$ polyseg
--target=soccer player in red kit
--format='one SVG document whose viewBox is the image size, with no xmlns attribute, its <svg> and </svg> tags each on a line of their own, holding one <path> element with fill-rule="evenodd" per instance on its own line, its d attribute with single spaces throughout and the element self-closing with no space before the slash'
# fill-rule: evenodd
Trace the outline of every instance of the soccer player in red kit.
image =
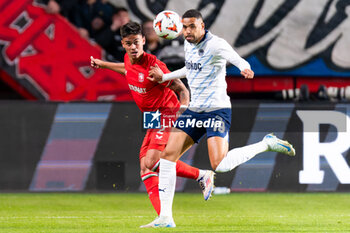
<svg viewBox="0 0 350 233">
<path fill-rule="evenodd" d="M 130 22 L 125 25 L 121 28 L 122 44 L 126 52 L 124 59 L 124 63 L 114 63 L 104 61 L 91 57 L 91 66 L 95 68 L 106 68 L 125 75 L 127 81 L 133 97 L 137 105 L 142 112 L 149 111 L 155 112 L 158 111 L 164 116 L 170 116 L 170 120 L 176 120 L 176 114 L 180 114 L 184 109 L 179 107 L 187 106 L 189 102 L 189 92 L 180 80 L 174 80 L 160 84 L 147 79 L 149 71 L 151 67 L 158 66 L 165 74 L 170 72 L 164 63 L 158 60 L 154 55 L 148 54 L 142 49 L 145 42 L 141 27 L 138 23 Z M 163 128 L 159 129 L 148 129 L 142 144 L 140 152 L 140 173 L 152 204 L 159 216 L 160 210 L 160 206 L 158 185 L 159 181 L 157 171 L 160 155 L 167 143 L 170 132 L 170 128 Z M 193 179 L 197 180 L 201 187 L 206 200 L 211 196 L 207 193 L 213 191 L 213 184 L 214 172 L 207 170 L 203 170 L 190 166 L 179 160 L 176 166 L 177 176 Z M 179 95 L 180 103 L 175 93 Z M 184 152 L 189 148 L 185 148 Z"/>
</svg>

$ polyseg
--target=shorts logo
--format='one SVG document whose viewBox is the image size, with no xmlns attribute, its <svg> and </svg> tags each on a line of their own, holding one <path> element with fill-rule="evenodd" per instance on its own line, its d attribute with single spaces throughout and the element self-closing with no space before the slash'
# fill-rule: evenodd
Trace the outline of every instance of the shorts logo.
<svg viewBox="0 0 350 233">
<path fill-rule="evenodd" d="M 158 109 L 156 112 L 144 112 L 143 115 L 143 128 L 146 129 L 157 129 L 161 128 L 161 114 Z"/>
<path fill-rule="evenodd" d="M 144 82 L 144 74 L 143 73 L 139 73 L 138 76 L 138 81 L 140 82 Z"/>
</svg>

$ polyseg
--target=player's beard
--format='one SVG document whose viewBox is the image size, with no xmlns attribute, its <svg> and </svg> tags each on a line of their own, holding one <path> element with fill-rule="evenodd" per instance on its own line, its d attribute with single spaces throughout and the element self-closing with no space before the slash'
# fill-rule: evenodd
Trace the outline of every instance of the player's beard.
<svg viewBox="0 0 350 233">
<path fill-rule="evenodd" d="M 193 43 L 194 37 L 192 36 L 186 36 L 185 38 L 188 42 Z"/>
<path fill-rule="evenodd" d="M 195 41 L 195 37 L 191 35 L 187 36 L 184 38 L 190 43 L 194 43 Z"/>
</svg>

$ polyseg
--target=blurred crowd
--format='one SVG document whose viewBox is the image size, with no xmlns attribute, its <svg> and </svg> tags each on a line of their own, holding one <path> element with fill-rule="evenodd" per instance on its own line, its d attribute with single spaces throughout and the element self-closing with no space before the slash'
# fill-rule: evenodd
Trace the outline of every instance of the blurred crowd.
<svg viewBox="0 0 350 233">
<path fill-rule="evenodd" d="M 113 62 L 123 61 L 125 52 L 121 44 L 120 28 L 131 20 L 130 19 L 128 9 L 122 7 L 118 7 L 112 4 L 107 0 L 39 0 L 39 2 L 45 5 L 46 12 L 52 14 L 60 14 L 69 20 L 72 24 L 76 26 L 81 36 L 89 40 L 93 40 L 101 46 L 106 52 L 106 59 Z M 148 19 L 147 21 L 141 22 L 146 40 L 145 51 L 155 55 L 161 60 L 166 63 L 170 70 L 172 70 L 183 67 L 184 63 L 184 58 L 183 41 L 182 37 L 174 40 L 163 40 L 158 37 L 153 29 L 153 19 Z"/>
</svg>

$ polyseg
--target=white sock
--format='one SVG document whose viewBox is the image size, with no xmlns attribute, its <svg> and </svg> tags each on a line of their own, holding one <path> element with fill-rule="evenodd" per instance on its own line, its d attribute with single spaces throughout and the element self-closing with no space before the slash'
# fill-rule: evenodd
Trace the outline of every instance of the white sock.
<svg viewBox="0 0 350 233">
<path fill-rule="evenodd" d="M 199 169 L 199 174 L 196 180 L 197 181 L 205 175 L 206 171 L 207 170 L 203 170 Z"/>
<path fill-rule="evenodd" d="M 268 147 L 266 143 L 263 141 L 250 145 L 238 148 L 233 149 L 228 152 L 226 156 L 220 163 L 216 169 L 215 171 L 218 172 L 227 172 L 233 169 L 239 165 L 249 160 L 259 153 L 267 151 Z"/>
<path fill-rule="evenodd" d="M 160 159 L 159 176 L 159 193 L 161 208 L 160 216 L 172 217 L 172 207 L 175 190 L 176 180 L 176 162 L 168 161 L 170 160 Z"/>
</svg>

